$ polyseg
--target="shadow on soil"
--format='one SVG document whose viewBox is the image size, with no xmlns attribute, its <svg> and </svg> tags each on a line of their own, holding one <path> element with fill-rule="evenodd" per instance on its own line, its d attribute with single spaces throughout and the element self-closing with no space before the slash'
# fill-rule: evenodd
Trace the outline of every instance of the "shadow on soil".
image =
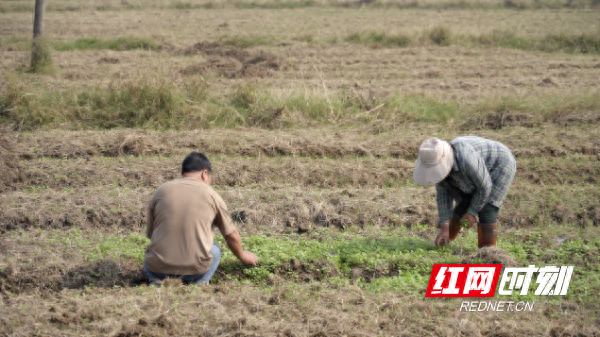
<svg viewBox="0 0 600 337">
<path fill-rule="evenodd" d="M 52 265 L 42 268 L 32 265 L 10 266 L 0 272 L 0 291 L 8 291 L 18 293 L 28 290 L 35 289 L 50 289 L 58 291 L 65 288 L 74 289 L 83 288 L 87 286 L 92 286 L 108 288 L 140 285 L 149 281 L 141 266 L 124 266 L 110 259 L 106 259 L 97 262 L 69 269 L 59 265 Z"/>
</svg>

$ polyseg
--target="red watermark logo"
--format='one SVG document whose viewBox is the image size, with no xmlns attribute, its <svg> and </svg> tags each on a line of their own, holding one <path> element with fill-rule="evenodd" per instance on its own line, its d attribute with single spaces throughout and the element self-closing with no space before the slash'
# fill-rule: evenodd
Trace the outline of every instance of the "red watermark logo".
<svg viewBox="0 0 600 337">
<path fill-rule="evenodd" d="M 502 268 L 502 264 L 434 264 L 425 297 L 494 297 Z M 511 267 L 505 267 L 500 283 L 499 290 L 499 295 L 512 295 L 515 290 L 521 295 L 527 295 L 534 280 L 538 285 L 534 294 L 543 296 L 552 295 L 566 295 L 567 293 L 574 266 L 552 266 L 538 267 L 531 265 L 523 268 Z"/>
<path fill-rule="evenodd" d="M 494 297 L 502 265 L 500 264 L 434 264 L 426 293 L 426 297 Z"/>
</svg>

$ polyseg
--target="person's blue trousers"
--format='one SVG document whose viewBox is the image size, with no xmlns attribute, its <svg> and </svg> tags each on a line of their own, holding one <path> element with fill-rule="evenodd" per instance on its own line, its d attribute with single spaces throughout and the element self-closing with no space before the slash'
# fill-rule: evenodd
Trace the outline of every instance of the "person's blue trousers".
<svg viewBox="0 0 600 337">
<path fill-rule="evenodd" d="M 156 273 L 149 270 L 145 261 L 144 266 L 145 271 L 149 279 L 149 283 L 152 285 L 157 283 L 155 282 L 159 280 L 163 280 L 166 278 L 180 278 L 184 284 L 208 284 L 211 279 L 216 271 L 218 266 L 220 262 L 222 252 L 219 246 L 215 242 L 210 250 L 213 258 L 210 266 L 206 273 L 202 274 L 194 275 L 175 275 Z"/>
</svg>

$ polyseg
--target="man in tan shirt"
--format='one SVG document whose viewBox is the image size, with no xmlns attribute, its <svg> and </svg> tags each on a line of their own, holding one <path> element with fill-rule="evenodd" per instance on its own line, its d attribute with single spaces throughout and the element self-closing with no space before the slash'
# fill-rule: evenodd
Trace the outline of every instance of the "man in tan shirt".
<svg viewBox="0 0 600 337">
<path fill-rule="evenodd" d="M 182 166 L 182 177 L 165 183 L 158 188 L 149 204 L 147 223 L 147 237 L 152 240 L 146 251 L 144 267 L 151 284 L 168 277 L 181 279 L 186 284 L 192 283 L 196 284 L 209 283 L 217 268 L 221 257 L 221 249 L 214 241 L 213 227 L 218 227 L 225 239 L 229 248 L 239 260 L 245 264 L 255 266 L 258 262 L 256 255 L 243 250 L 239 233 L 233 225 L 225 204 L 221 197 L 209 186 L 211 181 L 211 164 L 206 156 L 197 152 L 193 152 L 184 159 Z"/>
</svg>

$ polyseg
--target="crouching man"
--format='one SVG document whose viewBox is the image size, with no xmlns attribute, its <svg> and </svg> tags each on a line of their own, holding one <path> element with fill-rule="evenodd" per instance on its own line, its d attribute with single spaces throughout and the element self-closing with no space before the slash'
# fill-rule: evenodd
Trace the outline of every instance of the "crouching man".
<svg viewBox="0 0 600 337">
<path fill-rule="evenodd" d="M 197 152 L 193 152 L 184 159 L 182 166 L 182 177 L 163 184 L 157 190 L 149 203 L 147 223 L 147 237 L 152 240 L 146 251 L 144 267 L 151 284 L 166 278 L 181 278 L 184 284 L 208 284 L 219 264 L 221 256 L 221 249 L 214 241 L 213 227 L 218 227 L 225 239 L 229 248 L 238 259 L 245 264 L 255 266 L 258 262 L 256 255 L 243 250 L 239 233 L 233 225 L 225 204 L 221 197 L 209 186 L 211 181 L 211 164 L 206 156 Z"/>
<path fill-rule="evenodd" d="M 457 237 L 465 222 L 468 229 L 477 223 L 479 248 L 496 245 L 497 237 L 497 216 L 516 173 L 516 161 L 508 148 L 499 142 L 473 136 L 467 136 L 454 139 L 448 143 L 433 137 L 423 142 L 419 149 L 419 153 L 413 177 L 415 182 L 424 186 L 436 185 L 436 195 L 440 225 L 440 231 L 435 240 L 436 246 L 447 245 Z M 453 208 L 453 203 L 456 199 L 457 205 Z"/>
</svg>

